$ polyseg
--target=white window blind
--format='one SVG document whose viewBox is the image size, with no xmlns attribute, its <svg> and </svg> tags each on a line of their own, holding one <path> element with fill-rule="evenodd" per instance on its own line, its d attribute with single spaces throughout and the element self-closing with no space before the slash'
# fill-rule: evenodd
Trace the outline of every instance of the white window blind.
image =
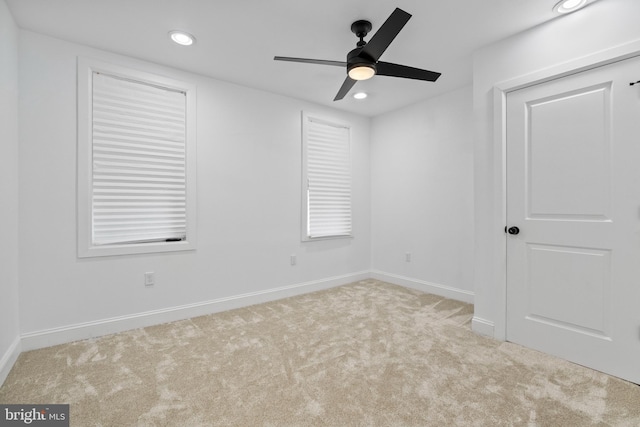
<svg viewBox="0 0 640 427">
<path fill-rule="evenodd" d="M 186 238 L 186 98 L 184 92 L 104 74 L 92 72 L 92 188 L 91 193 L 92 216 L 92 244 L 99 245 L 181 240 Z"/>
<path fill-rule="evenodd" d="M 305 124 L 304 129 L 305 138 L 307 201 L 307 216 L 306 220 L 307 230 L 307 237 L 311 239 L 316 238 L 340 236 L 350 236 L 352 231 L 351 196 L 350 129 L 343 125 L 332 123 L 304 115 L 303 119 Z"/>
</svg>

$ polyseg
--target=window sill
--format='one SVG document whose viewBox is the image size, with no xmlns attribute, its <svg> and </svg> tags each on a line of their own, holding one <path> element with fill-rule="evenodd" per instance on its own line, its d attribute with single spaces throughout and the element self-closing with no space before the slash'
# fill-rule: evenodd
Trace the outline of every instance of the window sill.
<svg viewBox="0 0 640 427">
<path fill-rule="evenodd" d="M 352 239 L 355 237 L 354 236 L 350 234 L 351 235 L 345 235 L 327 236 L 315 237 L 303 236 L 302 238 L 302 242 L 307 242 L 320 241 L 331 240 L 348 239 Z"/>
<path fill-rule="evenodd" d="M 127 244 L 111 245 L 97 246 L 91 246 L 78 249 L 78 258 L 87 258 L 109 256 L 132 255 L 141 254 L 162 253 L 195 250 L 195 243 L 188 241 L 176 241 L 174 242 L 158 242 Z"/>
</svg>

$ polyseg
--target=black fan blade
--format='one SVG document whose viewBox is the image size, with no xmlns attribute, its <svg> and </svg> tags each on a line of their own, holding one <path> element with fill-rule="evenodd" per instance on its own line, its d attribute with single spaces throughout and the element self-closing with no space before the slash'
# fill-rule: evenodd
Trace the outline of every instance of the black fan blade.
<svg viewBox="0 0 640 427">
<path fill-rule="evenodd" d="M 275 56 L 273 60 L 281 61 L 285 61 L 303 63 L 317 64 L 324 65 L 339 66 L 346 67 L 346 62 L 340 61 L 323 60 L 302 58 L 286 57 Z"/>
<path fill-rule="evenodd" d="M 380 75 L 405 78 L 435 82 L 440 77 L 441 73 L 417 68 L 380 61 L 376 64 L 376 74 Z"/>
<path fill-rule="evenodd" d="M 344 97 L 356 83 L 356 80 L 352 79 L 348 76 L 347 76 L 343 84 L 334 99 L 334 101 L 337 101 L 343 99 Z"/>
<path fill-rule="evenodd" d="M 358 56 L 366 55 L 375 61 L 377 61 L 408 21 L 412 15 L 398 8 L 397 7 L 394 11 L 378 30 L 364 47 Z"/>
</svg>

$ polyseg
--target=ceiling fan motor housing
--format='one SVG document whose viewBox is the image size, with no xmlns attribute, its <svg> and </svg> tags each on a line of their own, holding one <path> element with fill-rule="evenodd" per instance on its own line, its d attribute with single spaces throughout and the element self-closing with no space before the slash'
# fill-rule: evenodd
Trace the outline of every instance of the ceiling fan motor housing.
<svg viewBox="0 0 640 427">
<path fill-rule="evenodd" d="M 367 55 L 362 53 L 361 55 L 362 47 L 358 47 L 349 52 L 347 56 L 347 73 L 352 69 L 361 66 L 365 66 L 371 68 L 376 72 L 375 60 Z"/>
</svg>

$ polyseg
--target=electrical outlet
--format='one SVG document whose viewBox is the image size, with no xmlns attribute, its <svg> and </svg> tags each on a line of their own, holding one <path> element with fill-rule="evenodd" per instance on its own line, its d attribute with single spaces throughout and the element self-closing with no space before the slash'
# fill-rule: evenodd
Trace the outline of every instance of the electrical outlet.
<svg viewBox="0 0 640 427">
<path fill-rule="evenodd" d="M 411 263 L 412 256 L 413 255 L 409 252 L 406 252 L 405 255 L 405 261 L 409 263 L 410 261 Z"/>
<path fill-rule="evenodd" d="M 291 266 L 295 266 L 297 263 L 297 258 L 295 254 L 292 254 L 290 257 L 290 262 Z"/>
<path fill-rule="evenodd" d="M 144 282 L 145 286 L 154 286 L 155 284 L 155 273 L 153 272 L 148 272 L 144 273 Z"/>
</svg>

